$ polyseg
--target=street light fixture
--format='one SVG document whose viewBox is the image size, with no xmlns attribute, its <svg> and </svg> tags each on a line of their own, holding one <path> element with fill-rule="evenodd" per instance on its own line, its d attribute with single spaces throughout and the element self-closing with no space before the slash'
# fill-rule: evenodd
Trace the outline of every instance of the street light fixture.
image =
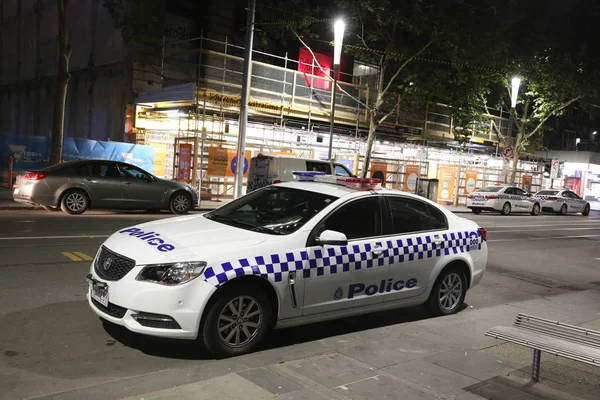
<svg viewBox="0 0 600 400">
<path fill-rule="evenodd" d="M 516 108 L 516 105 L 518 97 L 518 93 L 521 81 L 521 79 L 517 77 L 513 77 L 515 78 L 512 78 L 512 82 L 511 103 L 511 107 L 512 109 Z"/>
<path fill-rule="evenodd" d="M 328 154 L 328 158 L 330 162 L 331 174 L 336 174 L 333 167 L 332 152 L 333 134 L 335 111 L 335 100 L 337 81 L 341 58 L 343 39 L 345 28 L 345 22 L 341 19 L 337 19 L 334 24 L 334 42 L 333 73 L 333 84 L 331 90 L 330 128 L 330 138 Z"/>
</svg>

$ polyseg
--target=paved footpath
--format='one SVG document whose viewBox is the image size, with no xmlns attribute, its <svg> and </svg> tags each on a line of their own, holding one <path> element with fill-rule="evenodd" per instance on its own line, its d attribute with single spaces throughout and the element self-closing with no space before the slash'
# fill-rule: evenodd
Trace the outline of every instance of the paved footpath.
<svg viewBox="0 0 600 400">
<path fill-rule="evenodd" d="M 110 383 L 46 398 L 65 399 L 102 399 L 117 398 L 138 399 L 253 400 L 264 399 L 297 400 L 446 399 L 575 399 L 600 400 L 600 369 L 542 353 L 541 382 L 535 385 L 530 382 L 532 350 L 486 337 L 483 333 L 492 326 L 510 324 L 517 313 L 525 313 L 600 330 L 600 290 L 593 289 L 482 309 L 468 308 L 453 316 L 428 319 L 420 307 L 396 312 L 396 323 L 390 324 L 391 315 L 372 314 L 374 329 L 344 333 L 352 330 L 342 327 L 338 336 L 313 339 L 294 337 L 294 329 L 286 331 L 287 343 L 278 343 L 274 348 L 227 360 L 199 362 L 195 369 L 170 370 L 133 378 L 128 382 Z M 166 390 L 161 388 L 178 385 Z"/>
</svg>

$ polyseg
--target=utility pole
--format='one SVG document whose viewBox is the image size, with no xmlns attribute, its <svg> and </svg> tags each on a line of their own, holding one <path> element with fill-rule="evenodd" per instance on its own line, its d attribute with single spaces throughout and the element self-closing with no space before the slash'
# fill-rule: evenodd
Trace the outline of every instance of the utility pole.
<svg viewBox="0 0 600 400">
<path fill-rule="evenodd" d="M 248 102 L 250 93 L 251 79 L 252 53 L 255 18 L 256 0 L 248 0 L 245 52 L 243 67 L 243 79 L 240 108 L 240 118 L 238 138 L 237 151 L 234 197 L 236 199 L 242 195 L 245 158 L 245 151 L 247 130 L 248 118 Z"/>
</svg>

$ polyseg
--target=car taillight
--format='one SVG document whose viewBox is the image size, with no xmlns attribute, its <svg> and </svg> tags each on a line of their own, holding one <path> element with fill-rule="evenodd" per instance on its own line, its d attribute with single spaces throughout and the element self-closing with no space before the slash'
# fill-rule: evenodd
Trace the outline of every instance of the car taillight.
<svg viewBox="0 0 600 400">
<path fill-rule="evenodd" d="M 278 184 L 282 182 L 279 180 L 275 180 L 274 179 L 273 184 Z"/>
<path fill-rule="evenodd" d="M 497 199 L 500 197 L 497 195 L 490 195 L 486 196 L 486 199 L 489 200 L 493 199 Z"/>
<path fill-rule="evenodd" d="M 548 200 L 557 200 L 557 197 L 548 197 Z"/>
<path fill-rule="evenodd" d="M 37 173 L 33 172 L 25 175 L 24 178 L 26 180 L 31 180 L 36 181 L 45 179 L 47 175 L 42 173 Z"/>
<path fill-rule="evenodd" d="M 487 231 L 483 228 L 479 228 L 478 231 L 480 234 L 483 240 L 486 241 L 488 240 L 488 236 Z"/>
<path fill-rule="evenodd" d="M 473 197 L 474 196 L 470 194 L 466 197 L 469 199 L 472 199 Z"/>
</svg>

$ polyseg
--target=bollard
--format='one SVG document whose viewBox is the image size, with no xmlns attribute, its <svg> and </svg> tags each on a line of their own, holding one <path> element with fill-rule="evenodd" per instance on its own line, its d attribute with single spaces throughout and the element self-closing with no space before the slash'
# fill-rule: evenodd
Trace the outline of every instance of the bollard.
<svg viewBox="0 0 600 400">
<path fill-rule="evenodd" d="M 13 174 L 13 156 L 11 156 L 9 157 L 8 174 L 8 184 L 9 188 L 12 188 L 13 184 L 12 182 Z"/>
</svg>

